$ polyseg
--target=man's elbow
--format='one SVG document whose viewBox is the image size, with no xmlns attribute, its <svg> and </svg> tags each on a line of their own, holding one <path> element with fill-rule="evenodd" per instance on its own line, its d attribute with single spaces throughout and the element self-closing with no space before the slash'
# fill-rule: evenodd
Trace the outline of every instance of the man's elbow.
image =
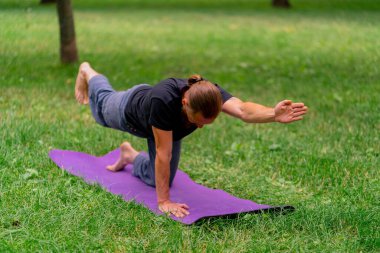
<svg viewBox="0 0 380 253">
<path fill-rule="evenodd" d="M 247 109 L 242 106 L 240 112 L 239 117 L 242 121 L 246 122 L 250 122 L 251 118 L 251 116 Z"/>
</svg>

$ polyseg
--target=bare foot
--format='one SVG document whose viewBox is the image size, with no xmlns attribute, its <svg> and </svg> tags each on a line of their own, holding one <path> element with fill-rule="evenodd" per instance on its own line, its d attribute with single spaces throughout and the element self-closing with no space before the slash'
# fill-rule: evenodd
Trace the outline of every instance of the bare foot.
<svg viewBox="0 0 380 253">
<path fill-rule="evenodd" d="M 91 68 L 89 64 L 90 63 L 84 62 L 80 65 L 76 80 L 75 87 L 75 96 L 77 101 L 81 104 L 87 104 L 89 103 L 88 92 L 88 80 L 86 76 L 86 74 Z"/>
<path fill-rule="evenodd" d="M 127 164 L 133 163 L 136 157 L 139 153 L 133 148 L 129 142 L 123 142 L 120 146 L 120 148 L 121 150 L 119 159 L 112 165 L 107 166 L 106 168 L 111 171 L 115 171 L 114 172 L 122 170 Z"/>
</svg>

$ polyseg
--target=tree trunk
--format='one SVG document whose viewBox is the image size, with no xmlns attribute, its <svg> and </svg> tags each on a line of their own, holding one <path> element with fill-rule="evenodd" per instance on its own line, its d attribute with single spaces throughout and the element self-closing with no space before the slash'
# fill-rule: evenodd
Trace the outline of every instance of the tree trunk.
<svg viewBox="0 0 380 253">
<path fill-rule="evenodd" d="M 273 7 L 284 8 L 290 8 L 291 6 L 289 0 L 272 0 L 272 5 Z"/>
<path fill-rule="evenodd" d="M 56 0 L 40 0 L 40 4 L 45 4 L 56 3 Z"/>
<path fill-rule="evenodd" d="M 57 0 L 57 9 L 59 21 L 60 29 L 60 55 L 62 63 L 73 63 L 78 61 L 78 56 L 76 44 L 75 34 L 74 21 L 72 9 L 71 4 L 71 0 Z"/>
</svg>

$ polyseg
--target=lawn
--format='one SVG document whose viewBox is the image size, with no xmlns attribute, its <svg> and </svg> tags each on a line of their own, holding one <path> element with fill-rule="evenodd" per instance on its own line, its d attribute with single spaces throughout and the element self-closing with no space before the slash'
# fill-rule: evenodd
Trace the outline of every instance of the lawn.
<svg viewBox="0 0 380 253">
<path fill-rule="evenodd" d="M 150 0 L 74 1 L 77 42 L 81 61 L 89 61 L 94 68 L 108 77 L 116 89 L 122 90 L 140 83 L 154 84 L 167 77 L 186 77 L 196 72 L 222 86 L 236 97 L 270 106 L 284 99 L 305 102 L 310 111 L 303 121 L 292 124 L 247 124 L 223 115 L 212 124 L 184 139 L 180 167 L 197 182 L 209 187 L 222 189 L 238 197 L 269 205 L 294 205 L 296 212 L 286 215 L 261 215 L 243 214 L 235 219 L 220 218 L 205 220 L 191 226 L 186 226 L 161 216 L 157 216 L 139 205 L 127 202 L 60 170 L 47 156 L 50 149 L 67 149 L 101 155 L 116 148 L 123 140 L 129 140 L 137 149 L 145 150 L 145 140 L 96 125 L 87 106 L 78 106 L 74 98 L 73 85 L 79 64 L 65 66 L 59 63 L 57 16 L 54 6 L 39 6 L 38 1 L 4 0 L 0 4 L 0 252 L 28 252 L 45 251 L 60 252 L 95 251 L 128 252 L 134 251 L 185 252 L 289 252 L 378 252 L 380 248 L 380 134 L 380 25 L 380 7 L 372 1 L 319 1 L 321 5 L 309 0 L 293 0 L 294 8 L 290 10 L 273 10 L 266 1 L 227 0 L 197 1 L 186 0 L 176 1 Z"/>
</svg>

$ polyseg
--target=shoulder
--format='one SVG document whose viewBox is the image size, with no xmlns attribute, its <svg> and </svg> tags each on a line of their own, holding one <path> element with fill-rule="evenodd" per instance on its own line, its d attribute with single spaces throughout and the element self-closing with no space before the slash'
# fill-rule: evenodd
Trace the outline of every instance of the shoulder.
<svg viewBox="0 0 380 253">
<path fill-rule="evenodd" d="M 153 87 L 156 88 L 163 88 L 170 89 L 181 88 L 187 85 L 187 80 L 182 78 L 176 78 L 173 77 L 169 78 L 162 80 Z"/>
<path fill-rule="evenodd" d="M 163 101 L 169 102 L 173 100 L 180 99 L 181 99 L 182 95 L 182 91 L 184 87 L 186 87 L 187 83 L 187 79 L 175 78 L 168 78 L 161 81 L 154 86 L 153 85 L 152 92 L 152 98 L 155 98 L 160 99 Z"/>
<path fill-rule="evenodd" d="M 232 95 L 227 91 L 217 84 L 215 82 L 214 84 L 220 91 L 222 96 L 223 102 L 224 103 L 226 102 L 234 96 Z"/>
</svg>

